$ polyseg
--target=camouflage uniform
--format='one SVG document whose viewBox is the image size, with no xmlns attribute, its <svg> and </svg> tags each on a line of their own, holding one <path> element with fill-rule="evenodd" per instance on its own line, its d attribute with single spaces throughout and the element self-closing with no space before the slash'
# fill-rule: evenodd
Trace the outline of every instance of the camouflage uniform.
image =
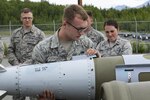
<svg viewBox="0 0 150 100">
<path fill-rule="evenodd" d="M 4 54 L 4 46 L 2 41 L 0 39 L 0 64 L 2 62 Z"/>
<path fill-rule="evenodd" d="M 87 38 L 82 38 L 82 37 L 78 40 L 77 41 L 73 41 L 68 52 L 66 51 L 59 41 L 58 37 L 58 33 L 57 31 L 54 35 L 44 40 L 37 45 L 35 47 L 33 51 L 32 57 L 36 64 L 37 63 L 44 63 L 60 61 L 64 61 L 71 60 L 72 58 L 72 56 L 79 55 L 83 53 L 88 49 L 90 48 L 94 48 L 93 42 L 88 38 L 86 37 Z"/>
<path fill-rule="evenodd" d="M 23 27 L 21 27 L 15 30 L 12 34 L 11 40 L 10 44 L 8 48 L 8 60 L 11 65 L 18 65 L 19 63 L 23 63 L 29 60 L 31 60 L 32 56 L 32 53 L 33 49 L 38 42 L 42 40 L 43 40 L 43 39 L 45 36 L 44 32 L 43 32 L 39 29 L 33 25 L 30 31 L 25 33 Z"/>
<path fill-rule="evenodd" d="M 91 27 L 89 32 L 86 33 L 86 36 L 92 40 L 94 44 L 94 47 L 96 47 L 99 43 L 105 39 L 105 38 L 104 34 L 96 30 L 92 27 Z"/>
<path fill-rule="evenodd" d="M 109 40 L 106 40 L 99 43 L 101 44 L 98 44 L 97 49 L 100 53 L 102 57 L 110 56 L 125 55 L 132 54 L 132 49 L 131 45 L 129 41 L 121 38 L 119 37 L 117 37 L 117 41 L 116 39 L 115 43 L 113 43 L 110 45 L 111 44 L 107 41 Z"/>
</svg>

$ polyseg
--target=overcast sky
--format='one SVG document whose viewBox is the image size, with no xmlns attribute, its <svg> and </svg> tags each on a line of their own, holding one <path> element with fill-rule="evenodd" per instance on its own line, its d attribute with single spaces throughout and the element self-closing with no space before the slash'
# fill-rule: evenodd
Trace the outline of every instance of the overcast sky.
<svg viewBox="0 0 150 100">
<path fill-rule="evenodd" d="M 84 6 L 84 4 L 89 5 L 93 5 L 99 8 L 109 8 L 114 7 L 118 5 L 126 5 L 130 7 L 134 7 L 144 3 L 149 0 L 82 0 L 83 4 Z M 51 2 L 49 3 L 60 4 L 64 5 L 69 4 L 77 4 L 78 2 L 77 1 L 79 0 L 45 0 L 47 1 Z M 30 0 L 33 1 L 35 1 L 38 2 L 42 0 Z"/>
</svg>

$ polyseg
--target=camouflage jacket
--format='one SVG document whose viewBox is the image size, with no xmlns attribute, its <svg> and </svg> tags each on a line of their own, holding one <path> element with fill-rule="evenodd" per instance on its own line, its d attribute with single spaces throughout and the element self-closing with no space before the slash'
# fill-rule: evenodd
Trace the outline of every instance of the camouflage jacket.
<svg viewBox="0 0 150 100">
<path fill-rule="evenodd" d="M 96 47 L 99 43 L 105 39 L 105 38 L 104 34 L 99 31 L 95 30 L 92 26 L 90 29 L 90 31 L 88 31 L 85 35 L 89 38 L 91 39 L 94 44 L 94 47 Z"/>
<path fill-rule="evenodd" d="M 0 39 L 0 64 L 2 62 L 4 54 L 4 46 L 2 41 Z"/>
<path fill-rule="evenodd" d="M 17 29 L 14 31 L 13 32 L 11 37 L 10 44 L 8 48 L 8 62 L 12 65 L 17 65 L 17 64 L 26 62 L 26 61 L 31 59 L 32 57 L 32 53 L 33 49 L 35 46 L 35 45 L 39 43 L 39 41 L 43 40 L 45 36 L 44 32 L 43 32 L 39 29 L 33 25 L 30 31 L 31 32 L 24 33 L 23 27 L 21 27 Z"/>
<path fill-rule="evenodd" d="M 105 40 L 99 43 L 96 49 L 99 51 L 102 57 L 111 56 L 123 55 L 127 55 L 132 54 L 132 47 L 129 41 L 121 38 L 119 36 L 115 42 L 114 44 L 113 42 L 111 46 L 109 42 L 107 41 L 109 40 Z"/>
<path fill-rule="evenodd" d="M 94 48 L 93 42 L 88 38 L 87 37 L 85 38 L 80 38 L 79 40 L 75 41 L 73 41 L 73 42 L 70 49 L 69 48 L 69 52 L 66 51 L 59 41 L 58 37 L 58 33 L 57 31 L 54 35 L 44 40 L 37 45 L 35 47 L 33 51 L 32 57 L 35 64 L 36 63 L 46 63 L 50 62 L 63 61 L 71 60 L 72 58 L 72 56 L 83 54 L 86 50 L 90 48 Z"/>
</svg>

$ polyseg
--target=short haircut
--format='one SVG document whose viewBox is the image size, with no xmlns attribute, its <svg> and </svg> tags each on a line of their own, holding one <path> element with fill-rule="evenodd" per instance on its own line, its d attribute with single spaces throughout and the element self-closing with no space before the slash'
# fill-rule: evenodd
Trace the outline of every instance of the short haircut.
<svg viewBox="0 0 150 100">
<path fill-rule="evenodd" d="M 32 13 L 31 9 L 27 8 L 23 8 L 21 11 L 21 13 L 27 13 L 31 12 Z"/>
<path fill-rule="evenodd" d="M 119 27 L 117 21 L 113 20 L 108 20 L 104 22 L 104 26 L 102 27 L 105 27 L 107 25 L 114 26 L 118 31 Z"/>
<path fill-rule="evenodd" d="M 79 5 L 72 4 L 74 5 L 67 6 L 64 10 L 63 18 L 67 21 L 72 22 L 76 15 L 77 14 L 79 14 L 80 15 L 82 20 L 87 20 L 88 18 L 88 16 L 85 10 Z"/>
</svg>

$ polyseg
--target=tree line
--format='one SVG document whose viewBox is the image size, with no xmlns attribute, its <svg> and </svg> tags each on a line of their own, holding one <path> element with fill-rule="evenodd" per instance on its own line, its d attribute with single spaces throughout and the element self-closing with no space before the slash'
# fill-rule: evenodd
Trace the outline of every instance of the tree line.
<svg viewBox="0 0 150 100">
<path fill-rule="evenodd" d="M 21 9 L 26 7 L 30 8 L 33 12 L 34 16 L 34 24 L 48 24 L 53 23 L 54 20 L 57 23 L 61 23 L 63 12 L 63 10 L 65 6 L 62 5 L 50 4 L 46 1 L 40 2 L 32 2 L 28 0 L 23 1 L 19 0 L 0 0 L 0 25 L 8 25 L 8 24 L 10 20 L 12 24 L 20 24 L 20 13 Z M 141 23 L 141 21 L 150 21 L 150 7 L 149 5 L 145 7 L 141 8 L 133 8 L 121 10 L 121 11 L 113 9 L 114 8 L 107 9 L 103 9 L 95 7 L 91 5 L 84 5 L 85 10 L 90 10 L 93 12 L 94 20 L 95 18 L 97 22 L 103 22 L 108 19 L 114 19 L 118 21 L 118 22 L 129 21 L 136 21 L 138 22 L 138 26 L 136 27 L 140 28 L 141 31 L 150 31 L 150 24 L 148 23 Z M 121 24 L 121 26 L 123 29 L 127 29 L 127 31 L 131 31 L 135 30 L 135 25 L 130 24 L 130 26 L 127 22 L 126 24 Z M 103 26 L 101 25 L 99 27 L 101 30 Z"/>
</svg>

